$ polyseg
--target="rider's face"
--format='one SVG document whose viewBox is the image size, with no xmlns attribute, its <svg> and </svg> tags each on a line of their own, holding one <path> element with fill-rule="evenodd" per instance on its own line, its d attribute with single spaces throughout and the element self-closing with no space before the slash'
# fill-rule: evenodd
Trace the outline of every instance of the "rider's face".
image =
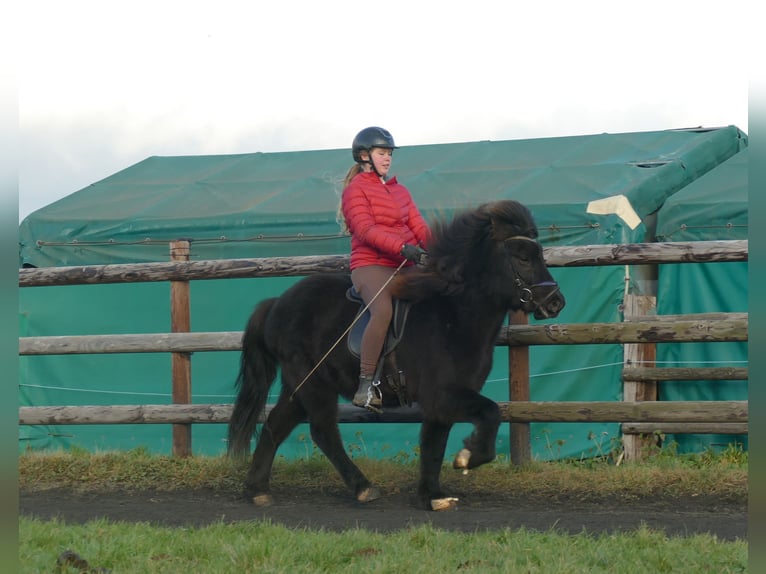
<svg viewBox="0 0 766 574">
<path fill-rule="evenodd" d="M 389 148 L 381 148 L 375 147 L 370 150 L 369 157 L 374 164 L 381 177 L 385 177 L 387 174 L 391 166 L 393 150 Z"/>
</svg>

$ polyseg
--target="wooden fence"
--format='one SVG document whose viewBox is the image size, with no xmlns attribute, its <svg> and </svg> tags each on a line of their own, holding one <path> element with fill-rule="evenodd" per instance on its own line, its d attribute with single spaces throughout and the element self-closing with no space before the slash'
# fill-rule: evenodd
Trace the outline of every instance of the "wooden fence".
<svg viewBox="0 0 766 574">
<path fill-rule="evenodd" d="M 748 313 L 716 313 L 668 316 L 635 315 L 620 323 L 528 325 L 522 313 L 510 315 L 510 323 L 499 332 L 496 344 L 509 346 L 509 402 L 500 402 L 503 421 L 511 423 L 511 459 L 515 464 L 530 460 L 530 422 L 620 422 L 626 441 L 626 459 L 639 458 L 641 442 L 628 440 L 660 430 L 671 433 L 747 433 L 748 401 L 656 401 L 656 384 L 663 380 L 747 379 L 747 368 L 691 369 L 663 369 L 625 366 L 623 374 L 627 393 L 623 402 L 530 402 L 528 347 L 534 345 L 622 344 L 638 351 L 640 356 L 653 357 L 653 345 L 664 342 L 747 341 Z M 348 256 L 315 256 L 199 261 L 188 261 L 189 243 L 183 240 L 170 243 L 171 261 L 154 263 L 19 269 L 20 288 L 66 285 L 171 281 L 171 333 L 79 336 L 23 337 L 19 339 L 19 355 L 85 354 L 166 352 L 172 353 L 172 405 L 68 406 L 19 407 L 19 423 L 25 425 L 104 424 L 173 424 L 173 455 L 191 455 L 191 424 L 229 422 L 231 404 L 191 404 L 190 367 L 191 353 L 240 350 L 241 332 L 189 332 L 189 280 L 307 275 L 348 270 Z M 550 267 L 568 267 L 748 261 L 747 240 L 679 243 L 654 243 L 544 248 L 545 260 Z M 339 422 L 420 422 L 418 408 L 393 408 L 380 415 L 347 405 L 340 405 Z"/>
</svg>

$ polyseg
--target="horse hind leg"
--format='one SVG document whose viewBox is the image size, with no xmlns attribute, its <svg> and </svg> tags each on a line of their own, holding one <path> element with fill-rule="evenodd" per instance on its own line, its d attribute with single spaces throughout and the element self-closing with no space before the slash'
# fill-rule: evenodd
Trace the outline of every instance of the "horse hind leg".
<svg viewBox="0 0 766 574">
<path fill-rule="evenodd" d="M 270 490 L 270 480 L 274 459 L 278 448 L 282 443 L 305 417 L 305 412 L 299 403 L 291 401 L 288 395 L 283 393 L 277 403 L 269 414 L 260 434 L 245 481 L 245 496 L 257 506 L 269 506 L 274 502 Z"/>
<path fill-rule="evenodd" d="M 358 502 L 365 503 L 381 498 L 381 492 L 377 487 L 373 486 L 364 474 L 346 453 L 337 424 L 337 403 L 333 403 L 334 408 L 325 410 L 321 412 L 314 411 L 309 413 L 310 430 L 312 438 L 315 443 L 330 461 L 339 474 L 346 485 L 354 494 Z"/>
</svg>

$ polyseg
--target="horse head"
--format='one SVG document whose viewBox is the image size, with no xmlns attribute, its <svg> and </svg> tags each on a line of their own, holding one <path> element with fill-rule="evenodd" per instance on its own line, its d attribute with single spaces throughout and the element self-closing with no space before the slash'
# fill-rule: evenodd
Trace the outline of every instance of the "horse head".
<svg viewBox="0 0 766 574">
<path fill-rule="evenodd" d="M 518 301 L 518 307 L 528 313 L 532 313 L 536 319 L 546 319 L 556 317 L 565 305 L 565 299 L 557 283 L 550 274 L 545 263 L 541 247 L 537 240 L 520 234 L 504 240 L 504 247 L 508 252 L 507 259 L 509 268 L 512 274 L 512 281 L 516 288 Z M 512 301 L 511 308 L 516 308 Z"/>
<path fill-rule="evenodd" d="M 538 232 L 530 211 L 521 203 L 511 200 L 502 200 L 484 204 L 475 209 L 458 213 L 450 222 L 439 220 L 433 223 L 426 265 L 406 276 L 397 278 L 393 285 L 394 296 L 415 301 L 434 295 L 460 296 L 465 293 L 477 294 L 497 302 L 498 306 L 531 313 L 538 319 L 555 318 L 566 304 L 557 284 L 546 267 L 541 247 L 537 240 Z"/>
<path fill-rule="evenodd" d="M 537 240 L 538 231 L 530 210 L 520 203 L 512 200 L 505 200 L 486 204 L 482 208 L 487 211 L 489 222 L 489 235 L 495 244 L 495 253 L 491 258 L 493 266 L 498 266 L 506 272 L 497 274 L 512 284 L 508 303 L 511 309 L 532 313 L 536 319 L 546 319 L 556 317 L 566 304 L 558 284 L 551 275 L 545 263 L 542 248 Z"/>
</svg>

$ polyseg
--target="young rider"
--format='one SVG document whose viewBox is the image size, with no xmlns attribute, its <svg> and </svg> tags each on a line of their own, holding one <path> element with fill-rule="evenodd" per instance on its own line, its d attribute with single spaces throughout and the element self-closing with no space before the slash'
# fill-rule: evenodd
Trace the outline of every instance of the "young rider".
<svg viewBox="0 0 766 574">
<path fill-rule="evenodd" d="M 385 179 L 391 167 L 393 151 L 396 147 L 392 135 L 381 127 L 368 127 L 358 133 L 352 142 L 352 155 L 355 162 L 345 178 L 341 204 L 342 213 L 351 235 L 351 252 L 350 265 L 352 282 L 369 309 L 370 317 L 361 341 L 359 385 L 351 403 L 360 407 L 381 407 L 381 396 L 374 390 L 380 382 L 373 379 L 392 315 L 392 302 L 388 287 L 382 288 L 405 260 L 403 271 L 420 261 L 428 242 L 430 230 L 406 187 L 398 183 L 396 177 Z"/>
</svg>

